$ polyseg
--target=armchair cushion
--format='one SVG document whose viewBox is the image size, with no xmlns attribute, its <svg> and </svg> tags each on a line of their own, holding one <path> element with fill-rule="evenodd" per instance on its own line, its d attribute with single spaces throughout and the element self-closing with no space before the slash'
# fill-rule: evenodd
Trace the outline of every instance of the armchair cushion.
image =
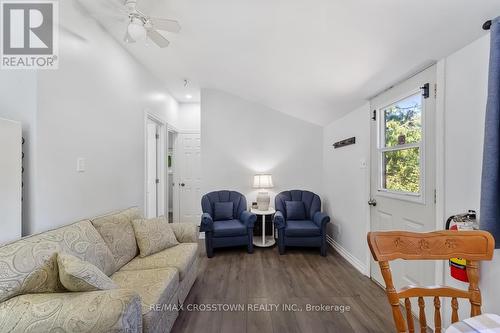
<svg viewBox="0 0 500 333">
<path fill-rule="evenodd" d="M 286 207 L 286 211 L 287 219 L 290 220 L 302 220 L 306 219 L 305 204 L 301 201 L 286 201 L 285 203 Z"/>
<path fill-rule="evenodd" d="M 219 221 L 214 222 L 214 236 L 217 237 L 238 236 L 247 234 L 247 228 L 241 221 L 234 219 L 231 220 Z"/>
<path fill-rule="evenodd" d="M 296 237 L 304 237 L 321 236 L 321 229 L 313 221 L 309 220 L 288 220 L 287 225 L 285 231 L 285 236 Z"/>
<path fill-rule="evenodd" d="M 214 220 L 217 221 L 225 220 L 229 220 L 233 219 L 233 207 L 234 205 L 232 201 L 228 201 L 230 202 L 215 202 L 214 205 Z"/>
</svg>

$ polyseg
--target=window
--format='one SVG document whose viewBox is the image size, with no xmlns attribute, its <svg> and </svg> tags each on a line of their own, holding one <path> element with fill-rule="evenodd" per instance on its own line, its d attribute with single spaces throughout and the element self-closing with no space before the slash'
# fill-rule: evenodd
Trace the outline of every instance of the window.
<svg viewBox="0 0 500 333">
<path fill-rule="evenodd" d="M 422 143 L 423 135 L 422 118 L 423 114 L 422 107 L 422 97 L 420 91 L 379 110 L 380 120 L 379 124 L 380 142 L 379 146 L 381 184 L 381 190 L 384 191 L 405 194 L 420 195 L 422 192 L 422 164 Z"/>
</svg>

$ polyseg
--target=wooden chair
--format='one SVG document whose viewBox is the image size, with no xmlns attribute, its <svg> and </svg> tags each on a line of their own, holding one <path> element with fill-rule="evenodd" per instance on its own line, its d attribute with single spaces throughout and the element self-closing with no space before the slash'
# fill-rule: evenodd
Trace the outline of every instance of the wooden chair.
<svg viewBox="0 0 500 333">
<path fill-rule="evenodd" d="M 408 332 L 412 333 L 415 331 L 411 306 L 410 298 L 418 297 L 420 332 L 425 333 L 427 324 L 426 322 L 424 297 L 434 297 L 434 311 L 435 333 L 441 333 L 442 329 L 440 310 L 441 306 L 440 297 L 451 297 L 452 314 L 451 319 L 453 323 L 458 321 L 458 298 L 469 299 L 471 306 L 471 317 L 481 314 L 481 296 L 478 284 L 479 276 L 478 265 L 480 260 L 492 260 L 494 248 L 494 239 L 490 233 L 483 231 L 441 231 L 425 233 L 418 233 L 399 231 L 392 231 L 388 232 L 370 232 L 367 237 L 369 246 L 374 259 L 378 262 L 386 285 L 386 293 L 392 309 L 393 317 L 398 332 Z M 431 286 L 427 287 L 413 286 L 407 286 L 398 291 L 394 287 L 389 261 L 397 259 L 412 260 L 445 260 L 456 257 L 467 259 L 466 267 L 469 280 L 469 286 L 468 291 L 445 286 Z M 408 330 L 401 311 L 400 302 L 404 298 Z"/>
</svg>

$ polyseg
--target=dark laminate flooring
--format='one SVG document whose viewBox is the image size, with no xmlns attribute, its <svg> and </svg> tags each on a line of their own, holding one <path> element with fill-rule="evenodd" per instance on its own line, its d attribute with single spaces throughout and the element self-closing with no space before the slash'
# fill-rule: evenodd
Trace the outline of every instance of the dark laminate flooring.
<svg viewBox="0 0 500 333">
<path fill-rule="evenodd" d="M 194 285 L 174 326 L 172 332 L 234 333 L 255 332 L 261 333 L 328 332 L 348 333 L 353 332 L 395 332 L 390 308 L 383 290 L 368 278 L 361 274 L 337 253 L 330 249 L 327 258 L 321 257 L 317 249 L 289 249 L 285 255 L 280 256 L 276 247 L 270 248 L 256 248 L 253 254 L 247 254 L 244 248 L 222 249 L 216 250 L 214 258 L 209 259 L 205 256 L 204 245 L 200 241 L 200 270 L 198 278 Z M 224 303 L 242 307 L 246 311 L 194 311 L 196 306 L 200 306 L 207 310 L 207 304 L 215 310 Z M 307 304 L 321 305 L 320 304 L 350 307 L 350 311 L 331 311 L 318 309 L 307 311 Z M 283 309 L 284 304 L 288 305 L 290 309 Z"/>
</svg>

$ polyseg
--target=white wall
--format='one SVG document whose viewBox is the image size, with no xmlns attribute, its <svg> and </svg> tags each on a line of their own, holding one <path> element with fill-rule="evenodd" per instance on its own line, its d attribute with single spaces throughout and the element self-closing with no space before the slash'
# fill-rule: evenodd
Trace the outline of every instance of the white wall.
<svg viewBox="0 0 500 333">
<path fill-rule="evenodd" d="M 350 257 L 350 261 L 359 269 L 363 271 L 367 271 L 367 245 L 365 240 L 369 224 L 369 209 L 367 204 L 369 192 L 370 123 L 369 121 L 370 107 L 368 103 L 323 128 L 323 138 L 324 169 L 323 178 L 325 208 L 333 220 L 328 229 L 328 233 L 333 239 L 335 246 L 340 251 L 346 251 Z M 355 136 L 357 144 L 337 149 L 333 148 L 332 143 Z M 366 165 L 362 166 L 363 161 Z"/>
<path fill-rule="evenodd" d="M 446 75 L 445 88 L 445 217 L 472 209 L 479 211 L 480 199 L 482 156 L 484 133 L 484 121 L 487 97 L 489 53 L 489 34 L 444 59 Z M 500 250 L 495 250 L 494 261 L 482 263 L 480 286 L 483 297 L 483 312 L 500 313 L 500 284 L 498 283 L 500 274 Z M 464 288 L 466 284 L 450 279 L 447 267 L 445 271 L 446 282 Z M 467 316 L 470 308 L 468 304 L 461 305 L 462 317 Z"/>
<path fill-rule="evenodd" d="M 309 190 L 321 194 L 322 164 L 322 128 L 260 105 L 220 91 L 205 89 L 201 93 L 201 119 L 202 165 L 203 193 L 213 190 L 229 189 L 239 191 L 248 196 L 249 203 L 256 198 L 256 191 L 251 187 L 254 173 L 272 173 L 275 186 L 271 193 L 272 195 L 283 190 L 300 189 Z"/>
<path fill-rule="evenodd" d="M 179 103 L 179 107 L 178 111 L 179 117 L 177 126 L 180 130 L 189 131 L 200 131 L 201 127 L 201 107 L 200 103 Z"/>
<path fill-rule="evenodd" d="M 44 230 L 109 211 L 136 205 L 143 206 L 144 186 L 144 115 L 146 110 L 179 128 L 178 102 L 166 92 L 162 83 L 140 65 L 92 19 L 74 8 L 72 0 L 60 3 L 62 25 L 79 36 L 61 31 L 60 42 L 60 65 L 58 70 L 33 72 L 14 72 L 2 71 L 0 76 L 1 96 L 0 100 L 1 106 L 0 116 L 21 121 L 35 149 L 25 156 L 31 160 L 28 167 L 36 178 L 27 188 L 30 193 L 29 214 L 25 214 L 25 234 Z M 76 162 L 79 157 L 86 159 L 86 173 L 76 173 Z"/>
</svg>

